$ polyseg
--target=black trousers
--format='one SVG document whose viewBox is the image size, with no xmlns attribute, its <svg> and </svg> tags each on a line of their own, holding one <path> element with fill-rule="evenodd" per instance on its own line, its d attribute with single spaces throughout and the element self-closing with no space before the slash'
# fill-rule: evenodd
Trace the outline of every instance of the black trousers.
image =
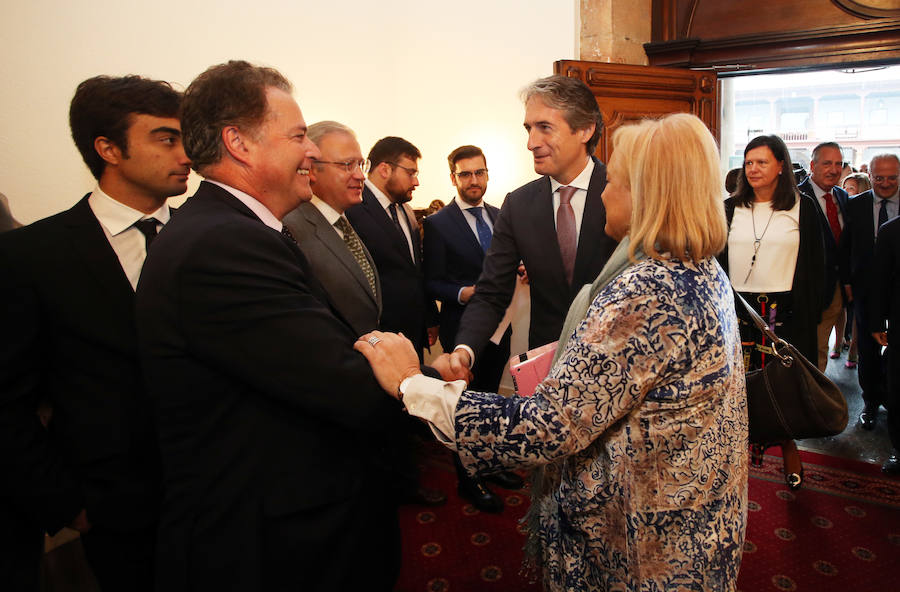
<svg viewBox="0 0 900 592">
<path fill-rule="evenodd" d="M 858 379 L 862 392 L 863 399 L 867 407 L 876 409 L 878 405 L 886 404 L 886 395 L 885 365 L 882 353 L 882 347 L 872 336 L 869 327 L 865 301 L 856 300 L 854 308 L 858 326 Z"/>
<path fill-rule="evenodd" d="M 95 525 L 88 532 L 80 535 L 88 562 L 102 591 L 107 592 L 151 592 L 154 586 L 154 559 L 156 544 L 156 525 L 146 528 L 123 531 Z"/>
<path fill-rule="evenodd" d="M 17 510 L 8 498 L 0 496 L 0 570 L 0 589 L 20 592 L 37 592 L 39 587 L 40 564 L 44 547 L 44 533 L 42 528 L 25 514 Z"/>
<path fill-rule="evenodd" d="M 887 350 L 888 356 L 888 386 L 886 406 L 888 412 L 887 423 L 890 440 L 895 452 L 900 452 L 900 345 L 896 346 L 889 346 Z"/>
</svg>

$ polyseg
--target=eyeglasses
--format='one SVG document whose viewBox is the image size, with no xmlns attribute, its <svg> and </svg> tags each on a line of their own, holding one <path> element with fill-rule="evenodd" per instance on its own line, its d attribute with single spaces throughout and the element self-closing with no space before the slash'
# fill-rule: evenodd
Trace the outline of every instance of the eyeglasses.
<svg viewBox="0 0 900 592">
<path fill-rule="evenodd" d="M 467 180 L 471 179 L 473 175 L 479 179 L 484 179 L 487 175 L 489 169 L 480 169 L 473 171 L 462 171 L 454 173 L 457 178 L 463 180 Z"/>
<path fill-rule="evenodd" d="M 366 160 L 354 160 L 342 162 L 315 160 L 315 163 L 320 164 L 329 164 L 337 166 L 348 173 L 354 173 L 357 169 L 365 171 Z"/>
<path fill-rule="evenodd" d="M 402 169 L 408 173 L 410 177 L 417 177 L 419 171 L 416 169 L 403 166 L 393 162 L 386 161 L 386 163 L 391 165 Z"/>
<path fill-rule="evenodd" d="M 873 180 L 877 183 L 882 183 L 886 180 L 887 180 L 893 183 L 898 181 L 898 176 L 896 175 L 892 175 L 894 176 L 877 176 L 873 177 Z"/>
</svg>

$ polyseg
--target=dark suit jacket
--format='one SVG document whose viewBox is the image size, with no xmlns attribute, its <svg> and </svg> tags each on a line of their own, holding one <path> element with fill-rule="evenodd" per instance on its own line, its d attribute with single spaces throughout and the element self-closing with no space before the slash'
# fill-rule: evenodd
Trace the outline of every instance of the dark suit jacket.
<svg viewBox="0 0 900 592">
<path fill-rule="evenodd" d="M 368 280 L 346 244 L 313 203 L 305 202 L 284 217 L 283 222 L 290 230 L 307 259 L 316 277 L 326 290 L 332 303 L 353 328 L 358 335 L 377 329 L 382 305 L 380 282 L 374 261 L 364 245 L 363 250 L 375 273 L 376 293 L 372 293 Z"/>
<path fill-rule="evenodd" d="M 870 325 L 866 332 L 885 331 L 885 320 L 889 321 L 891 331 L 892 347 L 895 351 L 900 348 L 900 288 L 900 218 L 894 218 L 881 227 L 876 241 L 874 257 L 874 268 L 880 271 L 876 274 L 871 297 L 871 313 L 869 317 Z"/>
<path fill-rule="evenodd" d="M 812 199 L 818 213 L 824 241 L 825 259 L 825 271 L 824 302 L 826 309 L 831 303 L 835 289 L 835 285 L 842 281 L 841 278 L 848 276 L 846 270 L 841 269 L 844 259 L 840 254 L 840 247 L 833 234 L 826 214 L 815 195 L 811 177 L 807 177 L 803 182 L 798 185 L 798 189 Z M 849 198 L 846 192 L 837 185 L 832 188 L 831 193 L 835 198 L 845 229 L 848 223 L 847 204 Z M 841 243 L 844 239 L 844 233 L 842 228 Z"/>
<path fill-rule="evenodd" d="M 477 237 L 472 231 L 462 210 L 455 199 L 450 204 L 423 220 L 424 236 L 424 263 L 425 285 L 428 296 L 441 302 L 440 317 L 440 341 L 444 351 L 452 351 L 465 306 L 458 303 L 458 296 L 461 288 L 474 285 L 481 273 L 485 254 Z M 493 225 L 496 221 L 500 209 L 483 202 L 484 211 Z"/>
<path fill-rule="evenodd" d="M 411 231 L 415 261 L 410 258 L 408 242 L 368 187 L 364 186 L 362 196 L 363 201 L 347 210 L 345 214 L 359 235 L 375 262 L 383 291 L 382 300 L 381 328 L 386 331 L 401 332 L 412 341 L 420 356 L 426 342 L 426 328 L 437 324 L 437 312 L 434 302 L 426 297 L 422 271 L 421 248 L 418 226 L 411 208 L 405 204 L 403 208 Z"/>
<path fill-rule="evenodd" d="M 873 213 L 874 201 L 874 194 L 871 189 L 850 198 L 847 207 L 849 223 L 845 226 L 841 252 L 846 270 L 845 282 L 851 285 L 854 299 L 864 308 L 870 285 L 874 281 L 873 272 L 875 268 L 873 264 L 875 237 L 875 225 Z"/>
<path fill-rule="evenodd" d="M 357 337 L 349 324 L 337 316 L 299 248 L 266 225 L 226 190 L 205 182 L 158 237 L 144 267 L 137 293 L 137 320 L 140 348 L 149 391 L 158 406 L 159 437 L 164 467 L 164 497 L 159 535 L 157 585 L 160 592 L 192 589 L 265 590 L 360 590 L 369 581 L 374 589 L 391 590 L 399 548 L 396 508 L 383 499 L 381 477 L 374 469 L 380 440 L 401 416 L 398 404 L 380 390 L 365 359 L 351 348 Z"/>
<path fill-rule="evenodd" d="M 150 409 L 141 378 L 134 321 L 134 292 L 86 197 L 69 210 L 0 236 L 0 275 L 4 282 L 0 305 L 5 338 L 0 341 L 0 461 L 3 466 L 2 490 L 20 499 L 37 522 L 52 533 L 71 521 L 83 506 L 91 523 L 123 530 L 152 526 L 158 515 L 160 468 Z M 42 399 L 53 406 L 53 419 L 45 431 L 34 412 Z"/>
<path fill-rule="evenodd" d="M 571 301 L 584 284 L 593 282 L 618 243 L 605 233 L 606 212 L 600 197 L 606 184 L 606 166 L 593 156 L 595 167 L 588 187 L 571 287 L 566 281 L 555 228 L 550 179 L 546 176 L 520 187 L 507 196 L 495 224 L 492 242 L 485 259 L 482 273 L 477 282 L 476 293 L 467 305 L 456 340 L 457 344 L 469 345 L 477 354 L 485 346 L 511 301 L 515 286 L 517 265 L 523 260 L 528 274 L 531 296 L 531 317 L 528 346 L 532 348 L 557 340 Z"/>
</svg>

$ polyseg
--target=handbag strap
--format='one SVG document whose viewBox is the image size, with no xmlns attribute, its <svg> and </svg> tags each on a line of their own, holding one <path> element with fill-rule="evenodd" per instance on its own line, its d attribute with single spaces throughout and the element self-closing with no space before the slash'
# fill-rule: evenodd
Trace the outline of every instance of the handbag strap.
<svg viewBox="0 0 900 592">
<path fill-rule="evenodd" d="M 793 358 L 789 353 L 783 354 L 778 351 L 778 346 L 782 346 L 785 350 L 790 351 L 787 347 L 788 343 L 776 335 L 757 312 L 752 308 L 739 292 L 733 290 L 736 299 L 740 301 L 746 310 L 756 326 L 771 342 L 772 351 L 781 361 L 786 366 L 790 366 L 793 362 Z"/>
</svg>

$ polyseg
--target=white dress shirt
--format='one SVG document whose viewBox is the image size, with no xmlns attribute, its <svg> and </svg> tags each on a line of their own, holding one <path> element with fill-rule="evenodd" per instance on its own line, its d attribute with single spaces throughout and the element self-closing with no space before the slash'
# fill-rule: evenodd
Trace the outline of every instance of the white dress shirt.
<svg viewBox="0 0 900 592">
<path fill-rule="evenodd" d="M 245 205 L 266 225 L 280 233 L 283 228 L 282 222 L 263 204 L 255 198 L 244 192 L 220 182 L 206 179 L 206 181 L 218 186 L 227 191 Z"/>
<path fill-rule="evenodd" d="M 800 200 L 796 199 L 793 209 L 772 211 L 772 202 L 759 202 L 750 207 L 735 207 L 728 238 L 728 254 L 729 274 L 734 291 L 756 293 L 773 293 L 791 291 L 800 241 L 799 216 Z M 760 245 L 748 279 L 754 252 L 754 237 L 760 237 Z"/>
<path fill-rule="evenodd" d="M 164 204 L 152 214 L 145 214 L 118 201 L 106 194 L 97 186 L 89 196 L 88 203 L 94 215 L 99 222 L 108 241 L 113 249 L 132 288 L 136 289 L 146 254 L 146 240 L 144 234 L 133 225 L 143 219 L 156 218 L 158 230 L 169 221 L 170 213 L 168 206 Z"/>
<path fill-rule="evenodd" d="M 334 224 L 343 216 L 328 204 L 316 196 L 314 194 L 310 202 L 323 216 L 335 232 L 343 239 L 343 232 Z"/>
<path fill-rule="evenodd" d="M 493 231 L 493 225 L 488 214 L 483 199 L 477 205 L 471 205 L 460 199 L 456 201 L 458 206 L 464 213 L 463 218 L 465 219 L 477 242 L 480 242 L 475 219 L 475 214 L 469 210 L 474 207 L 480 207 L 482 218 L 488 227 L 492 235 Z M 457 302 L 461 305 L 467 304 L 461 301 L 461 297 L 462 291 L 467 287 L 463 286 L 459 291 L 457 297 Z"/>
<path fill-rule="evenodd" d="M 398 218 L 400 221 L 400 226 L 406 239 L 411 259 L 414 263 L 416 259 L 414 254 L 413 245 L 409 223 L 403 204 L 398 203 L 396 207 Z M 386 215 L 393 221 L 393 217 L 388 209 L 392 202 L 380 189 L 373 184 L 370 180 L 366 179 L 364 184 L 369 188 L 385 211 Z"/>
<path fill-rule="evenodd" d="M 889 196 L 886 206 L 888 222 L 900 214 L 900 189 L 890 197 Z M 875 194 L 873 189 L 873 223 L 876 237 L 878 233 L 878 222 L 881 206 L 882 198 Z"/>
<path fill-rule="evenodd" d="M 827 208 L 825 194 L 831 192 L 825 190 L 820 187 L 810 178 L 810 184 L 812 187 L 822 212 L 826 214 L 826 220 L 827 218 Z M 838 216 L 839 224 L 842 230 L 844 227 L 844 222 L 840 207 L 837 204 L 837 198 L 832 194 L 837 212 Z"/>
</svg>

